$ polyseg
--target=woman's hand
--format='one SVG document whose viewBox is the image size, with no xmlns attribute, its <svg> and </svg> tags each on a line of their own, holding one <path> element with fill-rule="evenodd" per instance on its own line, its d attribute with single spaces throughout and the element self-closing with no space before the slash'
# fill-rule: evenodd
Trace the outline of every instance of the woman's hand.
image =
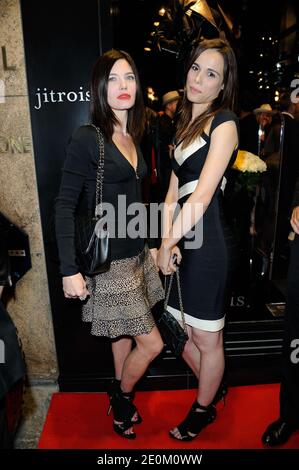
<svg viewBox="0 0 299 470">
<path fill-rule="evenodd" d="M 296 234 L 299 234 L 299 206 L 296 206 L 293 210 L 291 218 L 291 225 L 293 229 Z"/>
<path fill-rule="evenodd" d="M 81 273 L 77 273 L 77 274 L 70 276 L 63 277 L 63 286 L 64 296 L 69 299 L 71 299 L 80 298 L 80 300 L 85 300 L 85 299 L 89 293 L 86 286 L 86 283 Z"/>
<path fill-rule="evenodd" d="M 176 265 L 181 263 L 182 257 L 180 249 L 179 250 L 178 246 L 174 246 L 171 251 L 171 255 L 169 265 L 169 269 L 170 267 L 171 271 L 176 271 L 177 267 Z"/>
<path fill-rule="evenodd" d="M 168 248 L 162 241 L 162 243 L 158 252 L 157 261 L 157 265 L 161 270 L 164 275 L 170 275 L 173 270 L 170 269 L 170 265 L 169 264 L 171 256 L 171 252 L 172 252 L 171 248 Z"/>
<path fill-rule="evenodd" d="M 159 272 L 159 267 L 157 265 L 157 258 L 158 252 L 157 248 L 152 248 L 151 250 L 150 248 L 150 253 L 152 257 L 156 267 Z"/>
</svg>

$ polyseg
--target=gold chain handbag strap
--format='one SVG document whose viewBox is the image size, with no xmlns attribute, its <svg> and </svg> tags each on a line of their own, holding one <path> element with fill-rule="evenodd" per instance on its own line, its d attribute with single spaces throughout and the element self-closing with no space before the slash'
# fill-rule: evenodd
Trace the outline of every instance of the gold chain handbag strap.
<svg viewBox="0 0 299 470">
<path fill-rule="evenodd" d="M 172 286 L 173 282 L 174 275 L 176 274 L 179 303 L 182 320 L 183 328 L 185 333 L 187 334 L 187 329 L 184 312 L 182 298 L 181 288 L 179 271 L 179 267 L 177 265 L 176 270 L 177 271 L 171 273 L 169 282 L 168 289 L 166 289 L 167 281 L 167 276 L 165 276 L 165 291 L 166 293 L 164 305 L 164 308 L 166 311 L 168 303 Z"/>
</svg>

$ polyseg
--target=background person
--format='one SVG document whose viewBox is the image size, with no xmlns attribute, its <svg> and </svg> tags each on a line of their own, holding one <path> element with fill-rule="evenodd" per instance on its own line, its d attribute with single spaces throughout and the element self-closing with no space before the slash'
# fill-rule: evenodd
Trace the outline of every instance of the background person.
<svg viewBox="0 0 299 470">
<path fill-rule="evenodd" d="M 299 176 L 296 185 L 294 200 L 294 207 L 291 218 L 291 224 L 292 228 L 295 233 L 295 237 L 292 243 L 290 262 L 287 285 L 287 297 L 285 313 L 285 324 L 283 348 L 283 360 L 282 377 L 280 389 L 280 414 L 279 418 L 268 426 L 262 437 L 262 442 L 268 446 L 275 446 L 283 444 L 288 440 L 295 430 L 299 430 Z"/>
<path fill-rule="evenodd" d="M 177 108 L 180 98 L 179 92 L 175 90 L 165 93 L 162 97 L 163 112 L 159 113 L 157 122 L 158 140 L 158 146 L 157 150 L 158 156 L 158 183 L 159 187 L 158 202 L 164 202 L 168 188 L 172 169 L 171 166 L 171 159 L 173 154 L 175 131 L 176 133 Z"/>
</svg>

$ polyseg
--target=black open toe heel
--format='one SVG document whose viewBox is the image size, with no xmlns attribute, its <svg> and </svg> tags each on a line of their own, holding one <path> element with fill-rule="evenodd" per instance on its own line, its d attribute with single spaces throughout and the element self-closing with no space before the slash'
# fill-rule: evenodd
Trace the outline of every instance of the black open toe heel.
<svg viewBox="0 0 299 470">
<path fill-rule="evenodd" d="M 135 411 L 134 415 L 131 420 L 132 424 L 139 424 L 142 422 L 142 418 L 137 409 L 135 405 L 133 404 L 134 408 L 135 406 Z M 132 403 L 133 403 L 134 398 L 135 396 L 135 392 L 133 391 L 131 392 L 125 392 L 127 393 L 122 392 L 124 397 Z"/>
<path fill-rule="evenodd" d="M 219 387 L 211 404 L 215 406 L 218 402 L 222 400 L 225 407 L 226 401 L 226 396 L 228 393 L 228 386 L 226 381 L 222 381 Z"/>
<path fill-rule="evenodd" d="M 130 399 L 127 398 L 125 393 L 123 393 L 120 389 L 112 394 L 110 398 L 110 403 L 107 414 L 109 415 L 112 408 L 113 412 L 114 421 L 113 425 L 114 431 L 121 436 L 128 439 L 136 439 L 136 433 L 126 433 L 127 430 L 130 429 L 135 422 L 132 422 L 132 418 L 133 418 L 137 410 L 135 406 Z"/>
<path fill-rule="evenodd" d="M 108 414 L 110 413 L 112 405 L 111 402 L 112 399 L 115 394 L 120 393 L 128 400 L 132 402 L 133 402 L 135 394 L 135 392 L 134 391 L 125 393 L 123 392 L 122 391 L 120 387 L 121 381 L 117 379 L 113 379 L 111 383 L 110 387 L 107 393 L 109 398 L 110 404 L 109 408 L 108 409 Z M 142 422 L 142 418 L 139 413 L 137 409 L 136 410 L 135 416 L 132 417 L 132 424 L 139 424 Z"/>
<path fill-rule="evenodd" d="M 192 441 L 199 434 L 202 429 L 214 421 L 216 417 L 216 408 L 211 404 L 208 406 L 204 406 L 200 405 L 196 400 L 192 406 L 187 416 L 184 421 L 177 426 L 180 436 L 176 436 L 172 431 L 169 432 L 169 436 L 177 440 L 186 441 Z M 197 411 L 202 410 L 204 411 Z"/>
</svg>

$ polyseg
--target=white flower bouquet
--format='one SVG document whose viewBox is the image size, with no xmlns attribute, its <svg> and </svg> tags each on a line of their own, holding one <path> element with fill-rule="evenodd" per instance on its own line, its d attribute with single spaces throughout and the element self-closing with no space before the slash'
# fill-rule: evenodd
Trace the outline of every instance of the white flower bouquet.
<svg viewBox="0 0 299 470">
<path fill-rule="evenodd" d="M 238 150 L 237 157 L 233 166 L 233 168 L 238 170 L 244 173 L 245 172 L 255 173 L 260 172 L 260 173 L 266 171 L 267 167 L 266 163 L 257 156 L 247 151 L 242 150 Z"/>
<path fill-rule="evenodd" d="M 256 186 L 259 181 L 261 173 L 267 170 L 267 164 L 257 156 L 247 151 L 239 150 L 234 164 L 232 168 L 240 172 L 237 179 L 235 188 L 237 191 L 244 187 L 250 192 L 255 192 Z"/>
</svg>

